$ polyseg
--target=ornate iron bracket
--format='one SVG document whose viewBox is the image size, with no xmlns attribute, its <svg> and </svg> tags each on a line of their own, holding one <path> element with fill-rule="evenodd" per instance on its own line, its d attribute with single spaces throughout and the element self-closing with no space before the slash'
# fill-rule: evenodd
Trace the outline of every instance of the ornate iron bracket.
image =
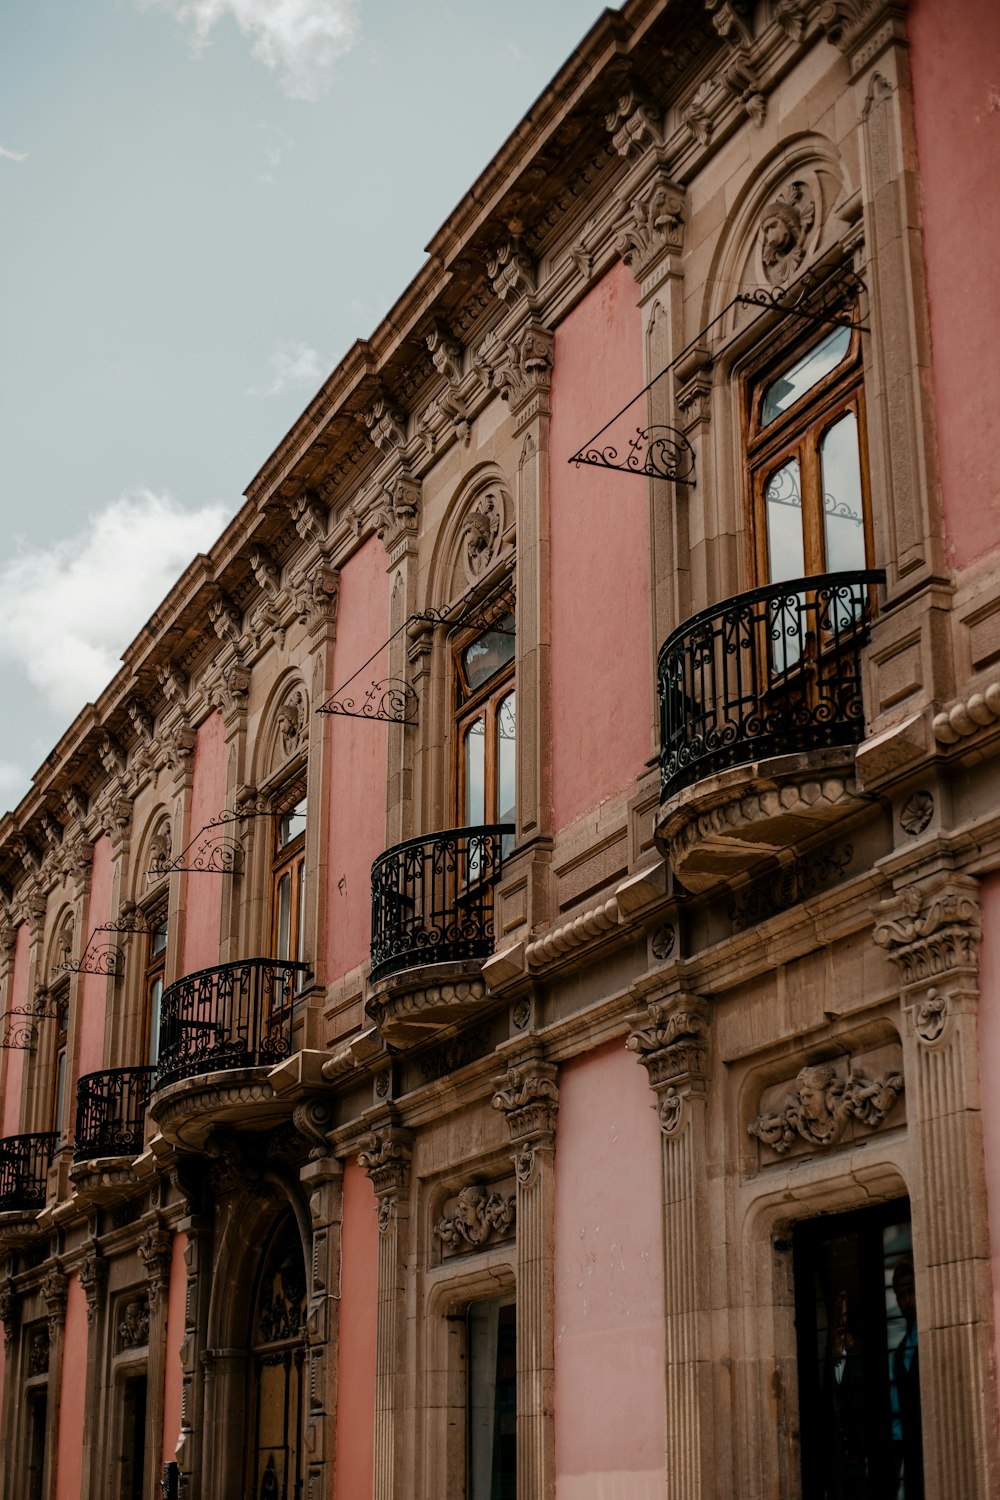
<svg viewBox="0 0 1000 1500">
<path fill-rule="evenodd" d="M 405 680 L 393 677 L 372 681 L 366 691 L 348 694 L 347 691 L 402 632 L 417 623 L 448 624 L 455 628 L 498 629 L 497 622 L 513 612 L 515 603 L 515 585 L 512 577 L 507 576 L 498 587 L 479 598 L 472 589 L 453 606 L 413 612 L 360 667 L 317 709 L 317 713 L 347 716 L 376 722 L 416 724 L 419 704 L 416 692 Z"/>
<path fill-rule="evenodd" d="M 122 954 L 120 948 L 107 939 L 99 940 L 95 943 L 99 933 L 108 929 L 97 928 L 91 935 L 85 948 L 78 961 L 67 960 L 54 966 L 57 970 L 72 973 L 120 977 Z"/>
<path fill-rule="evenodd" d="M 696 483 L 694 451 L 684 433 L 666 424 L 635 428 L 635 435 L 601 442 L 614 427 L 662 378 L 673 370 L 737 305 L 758 310 L 762 318 L 775 312 L 805 320 L 817 328 L 832 325 L 870 330 L 855 320 L 854 309 L 864 286 L 863 279 L 846 267 L 835 278 L 813 283 L 807 274 L 790 287 L 757 287 L 751 292 L 738 294 L 635 396 L 567 460 L 568 464 L 598 466 L 693 487 Z"/>
<path fill-rule="evenodd" d="M 233 875 L 241 871 L 246 850 L 245 843 L 249 829 L 231 835 L 228 831 L 235 825 L 254 818 L 276 818 L 281 814 L 274 810 L 234 810 L 224 809 L 216 818 L 205 824 L 177 857 L 170 861 L 154 861 L 147 872 L 147 880 L 151 881 L 175 873 L 207 873 L 223 875 Z"/>
</svg>

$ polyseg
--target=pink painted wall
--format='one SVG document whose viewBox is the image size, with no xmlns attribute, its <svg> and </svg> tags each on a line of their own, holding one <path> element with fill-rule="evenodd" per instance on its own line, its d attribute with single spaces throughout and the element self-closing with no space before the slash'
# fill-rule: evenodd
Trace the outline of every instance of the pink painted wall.
<svg viewBox="0 0 1000 1500">
<path fill-rule="evenodd" d="M 328 719 L 330 777 L 328 883 L 326 942 L 327 977 L 331 980 L 362 963 L 369 953 L 371 930 L 371 863 L 384 850 L 387 760 L 387 725 L 367 720 L 336 715 Z M 385 642 L 388 632 L 389 583 L 386 574 L 386 555 L 381 543 L 373 537 L 341 568 L 333 676 L 336 689 Z M 386 676 L 385 653 L 362 672 L 349 690 L 361 702 L 371 682 Z"/>
<path fill-rule="evenodd" d="M 665 1366 L 660 1135 L 654 1100 L 643 1069 L 618 1041 L 561 1068 L 555 1166 L 555 1451 L 557 1500 L 662 1500 L 665 1442 Z"/>
<path fill-rule="evenodd" d="M 341 1500 L 364 1500 L 372 1495 L 373 1477 L 376 1318 L 378 1233 L 375 1198 L 370 1181 L 355 1161 L 349 1161 L 344 1168 L 341 1285 L 338 1354 L 338 1400 L 336 1424 L 334 1494 Z"/>
<path fill-rule="evenodd" d="M 21 1133 L 21 1099 L 24 1071 L 25 1051 L 13 1049 L 0 1055 L 4 1059 L 3 1137 Z M 27 923 L 22 923 L 18 928 L 12 961 L 13 967 L 8 979 L 7 1009 L 22 1008 L 27 1005 L 30 961 L 30 933 Z"/>
<path fill-rule="evenodd" d="M 175 1233 L 173 1237 L 167 1309 L 166 1343 L 162 1462 L 170 1462 L 176 1458 L 176 1447 L 180 1433 L 183 1373 L 181 1350 L 185 1333 L 185 1320 L 187 1273 L 184 1258 L 187 1241 L 184 1233 Z"/>
<path fill-rule="evenodd" d="M 1000 1095 L 996 1089 L 985 1086 L 985 1081 L 996 1078 L 1000 1069 L 1000 874 L 981 880 L 980 889 L 982 908 L 983 934 L 980 952 L 980 1001 L 978 1013 L 980 1052 L 980 1073 L 984 1083 L 982 1091 L 982 1118 L 993 1285 L 993 1313 L 996 1343 L 995 1361 L 1000 1369 Z"/>
<path fill-rule="evenodd" d="M 634 279 L 620 262 L 556 328 L 552 378 L 551 475 L 552 778 L 554 819 L 557 830 L 632 782 L 652 752 L 650 705 L 653 678 L 649 636 L 647 491 L 645 481 L 594 467 L 571 467 L 566 460 L 643 386 L 642 328 Z"/>
<path fill-rule="evenodd" d="M 183 875 L 185 917 L 182 973 L 186 974 L 219 964 L 220 920 L 223 876 L 196 873 Z M 225 806 L 227 782 L 227 757 L 224 725 L 220 714 L 214 713 L 200 726 L 197 736 L 188 828 L 184 842 L 194 839 L 207 824 L 219 816 Z"/>
<path fill-rule="evenodd" d="M 963 0 L 959 6 L 937 0 L 913 0 L 907 12 L 924 230 L 924 250 L 931 321 L 934 390 L 945 519 L 951 559 L 959 567 L 1000 546 L 1000 376 L 994 348 L 1000 322 L 1000 191 L 1000 4 L 995 0 Z"/>
<path fill-rule="evenodd" d="M 81 1493 L 85 1397 L 88 1332 L 86 1298 L 78 1277 L 73 1274 L 68 1281 L 61 1381 L 55 1488 L 56 1500 L 78 1500 Z"/>
<path fill-rule="evenodd" d="M 78 1076 L 83 1076 L 105 1067 L 104 1044 L 108 978 L 99 974 L 80 975 L 78 1031 Z M 95 934 L 96 928 L 110 920 L 114 871 L 111 842 L 104 834 L 95 843 L 93 852 L 90 890 L 87 908 L 87 934 Z M 65 1122 L 71 1123 L 75 1117 L 75 1079 L 67 1078 Z M 95 944 L 108 935 L 96 934 L 94 938 Z"/>
</svg>

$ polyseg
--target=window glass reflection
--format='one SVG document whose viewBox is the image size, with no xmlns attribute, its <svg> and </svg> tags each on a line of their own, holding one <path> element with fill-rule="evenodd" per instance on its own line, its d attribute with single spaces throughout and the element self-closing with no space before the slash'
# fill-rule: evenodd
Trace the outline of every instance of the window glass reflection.
<svg viewBox="0 0 1000 1500">
<path fill-rule="evenodd" d="M 469 726 L 465 736 L 465 811 L 464 822 L 466 826 L 481 826 L 485 821 L 485 754 L 486 742 L 484 718 L 480 716 Z"/>
<path fill-rule="evenodd" d="M 474 692 L 505 666 L 513 660 L 515 645 L 515 629 L 513 617 L 509 614 L 496 622 L 494 626 L 466 647 L 462 653 L 462 661 L 469 691 Z"/>
<path fill-rule="evenodd" d="M 793 457 L 768 478 L 765 492 L 770 580 L 776 583 L 805 575 L 800 470 L 798 460 Z"/>
<path fill-rule="evenodd" d="M 497 817 L 500 824 L 514 824 L 516 804 L 516 704 L 515 693 L 513 689 L 499 704 L 497 713 L 498 763 Z M 505 858 L 514 846 L 514 832 L 503 835 L 502 853 Z"/>
<path fill-rule="evenodd" d="M 845 327 L 837 327 L 796 362 L 780 377 L 765 388 L 761 409 L 761 426 L 765 427 L 786 411 L 836 367 L 847 353 L 851 341 L 852 329 Z"/>
</svg>

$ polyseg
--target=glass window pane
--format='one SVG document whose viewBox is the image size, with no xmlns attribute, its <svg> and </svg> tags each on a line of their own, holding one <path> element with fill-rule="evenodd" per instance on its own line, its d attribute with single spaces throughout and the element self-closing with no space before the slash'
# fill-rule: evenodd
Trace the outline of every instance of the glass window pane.
<svg viewBox="0 0 1000 1500">
<path fill-rule="evenodd" d="M 60 1048 L 56 1060 L 55 1101 L 54 1130 L 58 1132 L 62 1131 L 66 1074 L 66 1048 Z"/>
<path fill-rule="evenodd" d="M 295 960 L 302 962 L 304 953 L 304 925 L 305 903 L 305 862 L 303 858 L 297 865 L 298 886 L 297 899 L 297 926 Z"/>
<path fill-rule="evenodd" d="M 513 660 L 515 647 L 514 618 L 508 614 L 496 622 L 494 626 L 466 647 L 462 653 L 462 664 L 470 691 L 478 689 L 501 669 Z"/>
<path fill-rule="evenodd" d="M 516 1310 L 513 1304 L 486 1301 L 470 1305 L 468 1314 L 469 1372 L 468 1438 L 469 1457 L 469 1500 L 516 1500 Z"/>
<path fill-rule="evenodd" d="M 485 720 L 479 716 L 465 733 L 465 799 L 464 820 L 465 826 L 482 826 L 485 822 Z"/>
<path fill-rule="evenodd" d="M 154 1065 L 158 1060 L 163 984 L 162 977 L 156 977 L 150 985 L 148 997 L 149 1029 L 148 1062 Z"/>
<path fill-rule="evenodd" d="M 766 518 L 768 542 L 769 578 L 775 582 L 801 577 L 805 574 L 800 471 L 798 460 L 793 457 L 768 478 L 765 490 Z"/>
<path fill-rule="evenodd" d="M 851 328 L 837 327 L 796 362 L 781 376 L 765 388 L 761 410 L 761 425 L 766 427 L 816 385 L 840 363 L 848 351 L 852 335 Z"/>
<path fill-rule="evenodd" d="M 820 449 L 827 570 L 833 572 L 844 570 L 863 569 L 865 565 L 865 544 L 861 476 L 857 419 L 854 412 L 848 412 L 828 429 L 821 440 Z"/>
<path fill-rule="evenodd" d="M 286 960 L 291 957 L 290 945 L 291 929 L 291 872 L 286 870 L 278 879 L 276 891 L 276 958 Z"/>
<path fill-rule="evenodd" d="M 304 796 L 295 806 L 284 813 L 279 820 L 278 831 L 278 847 L 283 848 L 304 832 L 306 824 L 307 800 Z"/>
<path fill-rule="evenodd" d="M 515 822 L 516 812 L 516 694 L 513 690 L 500 701 L 497 712 L 497 734 L 498 738 L 497 755 L 498 775 L 497 798 L 497 821 L 502 824 Z M 505 858 L 514 845 L 514 833 L 504 835 L 502 842 L 502 853 Z"/>
<path fill-rule="evenodd" d="M 151 955 L 157 955 L 163 951 L 167 945 L 168 931 L 167 917 L 164 915 L 158 918 L 154 918 L 154 925 L 151 934 Z"/>
</svg>

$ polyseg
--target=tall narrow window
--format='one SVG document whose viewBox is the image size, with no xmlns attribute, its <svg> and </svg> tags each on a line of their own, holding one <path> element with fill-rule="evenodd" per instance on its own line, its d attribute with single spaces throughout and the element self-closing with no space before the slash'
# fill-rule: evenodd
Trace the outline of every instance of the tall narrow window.
<svg viewBox="0 0 1000 1500">
<path fill-rule="evenodd" d="M 924 1492 L 918 1356 L 918 1333 L 909 1206 L 905 1201 L 800 1224 L 794 1234 L 796 1308 L 803 1494 L 830 1500 L 876 1500 L 884 1495 L 896 1500 L 922 1500 Z"/>
<path fill-rule="evenodd" d="M 516 1310 L 514 1302 L 489 1300 L 471 1304 L 468 1310 L 468 1405 L 467 1428 L 468 1464 L 468 1500 L 516 1500 Z"/>
<path fill-rule="evenodd" d="M 477 827 L 497 823 L 514 823 L 516 815 L 516 696 L 514 684 L 515 621 L 509 613 L 496 620 L 486 631 L 461 643 L 456 652 L 456 736 L 458 751 L 457 819 L 460 825 Z M 514 845 L 514 832 L 504 836 L 502 853 L 506 855 Z"/>
<path fill-rule="evenodd" d="M 58 1134 L 62 1132 L 65 1123 L 66 1107 L 69 994 L 68 983 L 64 983 L 52 993 L 51 1002 L 55 1015 L 55 1039 L 51 1121 L 51 1130 Z"/>
<path fill-rule="evenodd" d="M 303 795 L 275 819 L 275 844 L 272 871 L 272 957 L 283 961 L 300 962 L 304 958 L 305 859 L 306 799 Z"/>
<path fill-rule="evenodd" d="M 162 997 L 163 993 L 168 933 L 167 909 L 165 905 L 156 908 L 149 914 L 146 950 L 145 981 L 145 1025 L 146 1029 L 145 1054 L 146 1061 L 151 1065 L 157 1063 L 159 1050 Z"/>
<path fill-rule="evenodd" d="M 871 550 L 867 473 L 863 436 L 864 420 L 859 331 L 836 326 L 796 357 L 791 356 L 748 387 L 748 456 L 752 495 L 757 581 L 776 583 L 819 574 L 865 569 Z"/>
<path fill-rule="evenodd" d="M 248 1446 L 249 1471 L 245 1493 L 257 1500 L 277 1500 L 302 1495 L 304 1483 L 304 1458 L 302 1448 L 302 1427 L 304 1416 L 305 1303 L 306 1277 L 301 1243 L 295 1221 L 286 1217 L 272 1236 L 264 1261 L 254 1306 L 251 1333 L 249 1413 L 252 1424 Z"/>
</svg>

